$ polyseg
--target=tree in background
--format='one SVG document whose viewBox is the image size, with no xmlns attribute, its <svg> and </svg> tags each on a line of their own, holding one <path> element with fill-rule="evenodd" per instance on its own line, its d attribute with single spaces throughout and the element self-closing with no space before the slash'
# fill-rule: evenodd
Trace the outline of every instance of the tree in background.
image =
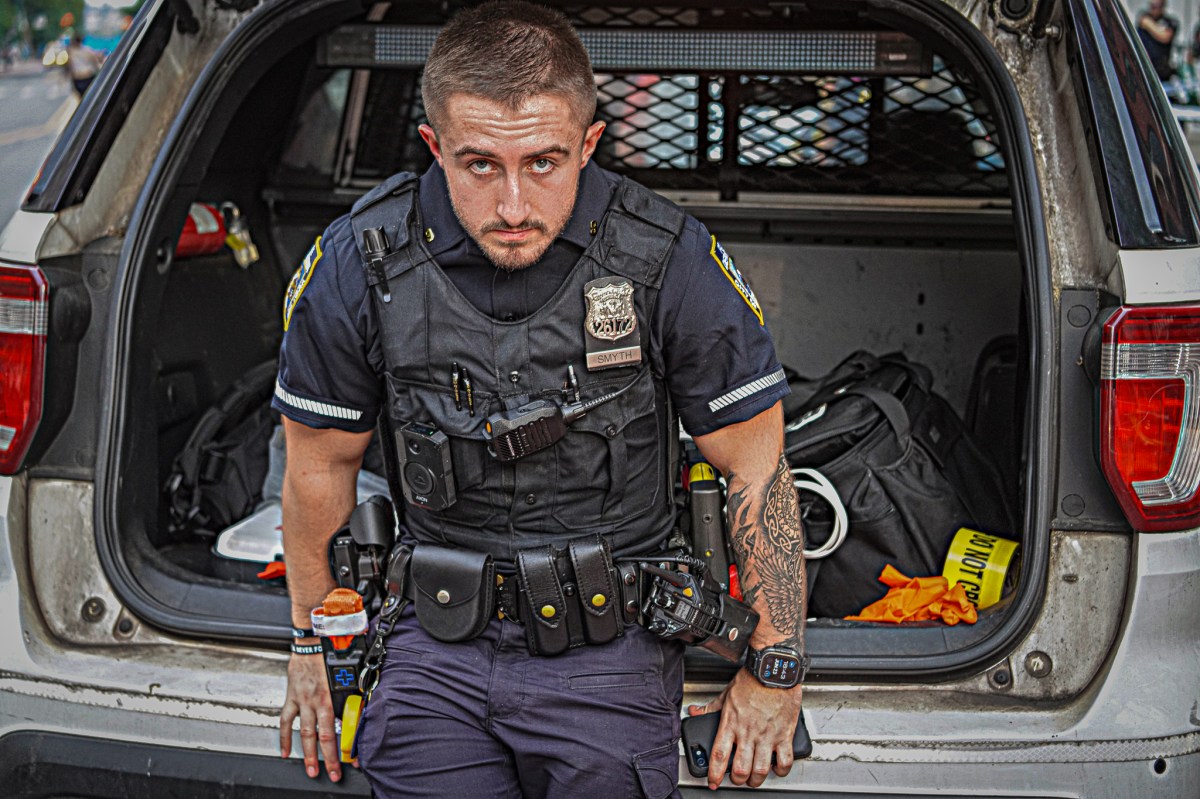
<svg viewBox="0 0 1200 799">
<path fill-rule="evenodd" d="M 27 47 L 29 54 L 38 53 L 48 42 L 70 34 L 73 29 L 85 34 L 80 28 L 84 16 L 84 0 L 0 0 L 0 43 L 5 45 L 13 43 Z M 129 5 L 121 10 L 123 14 L 134 15 L 144 0 L 130 0 Z"/>
</svg>

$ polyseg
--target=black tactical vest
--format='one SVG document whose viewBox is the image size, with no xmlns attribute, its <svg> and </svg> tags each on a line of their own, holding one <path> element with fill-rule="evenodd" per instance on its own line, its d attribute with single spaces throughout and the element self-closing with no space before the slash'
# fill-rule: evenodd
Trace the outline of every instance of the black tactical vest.
<svg viewBox="0 0 1200 799">
<path fill-rule="evenodd" d="M 405 521 L 416 539 L 490 552 L 500 563 L 513 563 L 517 549 L 549 543 L 559 545 L 576 536 L 597 532 L 610 536 L 616 556 L 657 552 L 675 522 L 673 487 L 678 428 L 663 378 L 661 358 L 650 347 L 650 318 L 670 254 L 684 224 L 684 212 L 643 187 L 624 179 L 619 185 L 591 243 L 552 298 L 528 318 L 508 323 L 486 316 L 463 297 L 427 251 L 417 217 L 417 176 L 401 173 L 372 190 L 353 207 L 352 227 L 362 253 L 364 229 L 383 228 L 391 249 L 376 269 L 365 267 L 377 311 L 386 372 L 387 410 L 393 429 L 412 421 L 435 427 L 449 436 L 457 501 L 437 513 L 409 503 Z M 619 397 L 599 406 L 569 426 L 565 437 L 549 448 L 515 461 L 501 462 L 488 451 L 483 428 L 488 415 L 538 399 L 575 400 L 575 392 L 568 384 L 568 363 L 573 366 L 583 402 L 629 386 Z M 585 366 L 585 283 L 603 277 L 619 277 L 631 284 L 642 353 L 642 363 L 590 371 Z M 458 404 L 452 386 L 452 363 L 471 377 L 474 415 L 470 414 L 461 384 Z"/>
</svg>

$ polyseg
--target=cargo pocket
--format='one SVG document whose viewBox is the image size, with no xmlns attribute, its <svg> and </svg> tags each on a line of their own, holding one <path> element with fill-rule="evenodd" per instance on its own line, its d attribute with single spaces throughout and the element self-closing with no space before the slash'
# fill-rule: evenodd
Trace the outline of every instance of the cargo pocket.
<svg viewBox="0 0 1200 799">
<path fill-rule="evenodd" d="M 633 762 L 638 782 L 645 799 L 666 799 L 679 796 L 677 785 L 680 759 L 677 738 L 668 745 L 635 755 Z"/>
</svg>

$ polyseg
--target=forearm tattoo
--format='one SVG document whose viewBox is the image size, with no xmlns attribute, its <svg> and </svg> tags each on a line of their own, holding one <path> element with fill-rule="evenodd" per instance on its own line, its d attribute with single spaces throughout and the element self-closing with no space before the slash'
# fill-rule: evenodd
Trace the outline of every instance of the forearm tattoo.
<svg viewBox="0 0 1200 799">
<path fill-rule="evenodd" d="M 780 643 L 802 649 L 807 596 L 806 572 L 803 554 L 804 539 L 796 493 L 787 460 L 781 457 L 778 468 L 768 486 L 743 484 L 732 471 L 727 477 L 730 490 L 727 506 L 729 528 L 735 553 L 739 562 L 743 598 L 762 612 L 764 604 L 769 623 L 784 637 Z"/>
</svg>

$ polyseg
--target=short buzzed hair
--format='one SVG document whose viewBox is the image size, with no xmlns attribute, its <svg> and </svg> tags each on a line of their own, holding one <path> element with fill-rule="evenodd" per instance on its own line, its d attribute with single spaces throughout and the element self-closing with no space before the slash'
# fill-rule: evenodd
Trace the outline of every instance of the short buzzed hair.
<svg viewBox="0 0 1200 799">
<path fill-rule="evenodd" d="M 564 14 L 554 9 L 519 0 L 501 0 L 478 5 L 456 14 L 439 33 L 426 62 L 421 87 L 427 117 L 435 131 L 443 119 L 447 102 L 452 95 L 460 93 L 482 97 L 515 109 L 531 97 L 544 94 L 558 94 L 568 101 L 584 128 L 592 121 L 596 106 L 595 81 L 588 54 L 573 26 Z"/>
</svg>

